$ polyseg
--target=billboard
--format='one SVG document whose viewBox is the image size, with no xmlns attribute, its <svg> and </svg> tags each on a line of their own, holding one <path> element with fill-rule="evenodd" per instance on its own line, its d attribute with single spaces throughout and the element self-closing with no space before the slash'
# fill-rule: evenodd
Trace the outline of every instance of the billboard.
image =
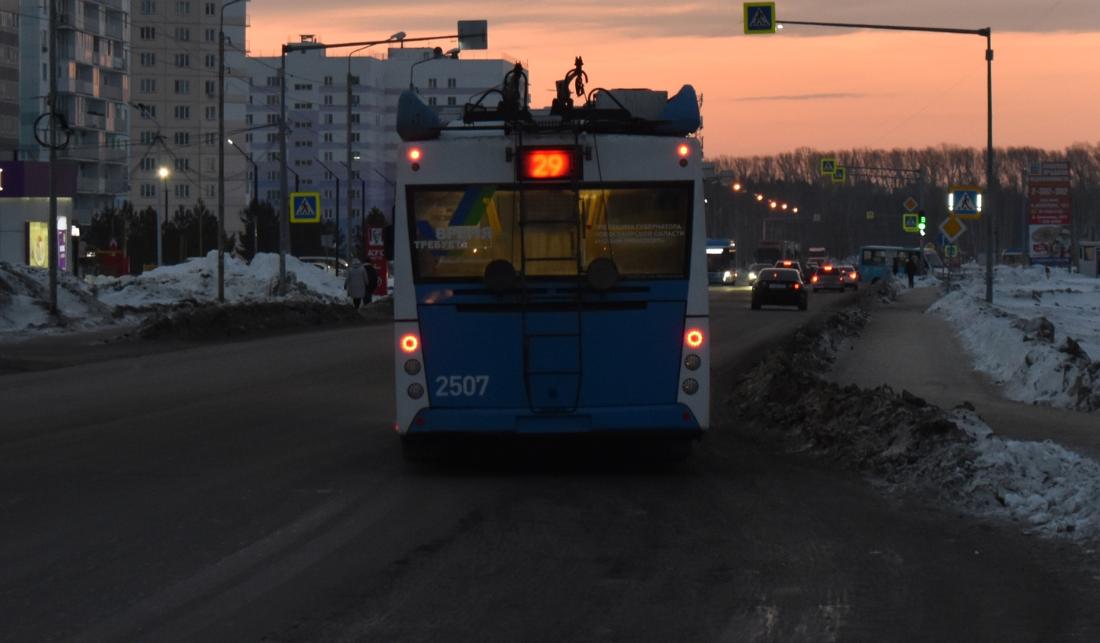
<svg viewBox="0 0 1100 643">
<path fill-rule="evenodd" d="M 1070 184 L 1068 163 L 1062 162 L 1032 163 L 1029 174 L 1027 189 L 1028 217 L 1028 253 L 1032 263 L 1047 265 L 1069 266 L 1072 245 Z"/>
<path fill-rule="evenodd" d="M 47 241 L 49 237 L 49 226 L 48 222 L 33 221 L 27 222 L 27 262 L 29 266 L 43 268 L 49 268 L 49 254 Z"/>
</svg>

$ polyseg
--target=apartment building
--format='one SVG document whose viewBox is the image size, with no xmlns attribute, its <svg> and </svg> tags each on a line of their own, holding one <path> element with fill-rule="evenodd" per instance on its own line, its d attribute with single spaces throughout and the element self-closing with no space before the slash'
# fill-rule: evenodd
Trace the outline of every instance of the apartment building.
<svg viewBox="0 0 1100 643">
<path fill-rule="evenodd" d="M 446 117 L 458 117 L 468 98 L 498 84 L 515 62 L 501 59 L 475 60 L 435 58 L 431 48 L 391 48 L 384 57 L 354 56 L 350 58 L 352 86 L 351 141 L 354 154 L 351 204 L 347 202 L 346 170 L 348 57 L 335 51 L 316 50 L 290 53 L 287 57 L 287 122 L 289 130 L 287 145 L 290 190 L 315 191 L 321 194 L 322 220 L 337 219 L 342 230 L 350 207 L 354 229 L 371 209 L 377 207 L 389 218 L 393 204 L 393 187 L 399 138 L 395 131 L 397 98 L 410 84 L 410 69 L 419 92 Z M 280 170 L 278 136 L 280 98 L 277 57 L 247 59 L 251 84 L 246 145 L 259 170 L 258 190 L 261 201 L 280 203 Z"/>
<path fill-rule="evenodd" d="M 16 160 L 19 143 L 19 15 L 20 11 L 19 0 L 0 0 L 0 161 Z"/>
<path fill-rule="evenodd" d="M 133 0 L 132 33 L 132 105 L 133 169 L 129 197 L 137 208 L 152 207 L 159 211 L 164 209 L 164 190 L 168 191 L 169 210 L 174 211 L 180 206 L 192 207 L 201 199 L 210 212 L 218 212 L 218 36 L 223 0 Z M 246 3 L 240 2 L 224 9 L 224 31 L 227 37 L 226 54 L 225 129 L 228 139 L 241 134 L 245 126 L 248 85 L 245 52 Z M 226 145 L 226 227 L 229 232 L 241 230 L 239 214 L 251 198 L 251 169 L 239 153 Z M 162 166 L 168 169 L 168 176 L 162 180 L 157 173 Z"/>
<path fill-rule="evenodd" d="M 130 0 L 58 0 L 57 54 L 58 58 L 58 111 L 67 125 L 58 159 L 73 161 L 77 169 L 77 181 L 73 215 L 81 222 L 89 221 L 93 213 L 120 202 L 128 192 L 129 130 L 129 18 Z M 42 0 L 22 0 L 19 4 L 19 157 L 23 160 L 47 160 L 49 151 L 37 142 L 34 129 L 39 116 L 47 112 L 49 39 L 47 4 Z"/>
</svg>

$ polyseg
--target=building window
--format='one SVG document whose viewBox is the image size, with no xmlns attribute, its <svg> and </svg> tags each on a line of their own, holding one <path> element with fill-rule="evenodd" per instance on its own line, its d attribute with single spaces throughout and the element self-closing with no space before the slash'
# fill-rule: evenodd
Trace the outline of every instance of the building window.
<svg viewBox="0 0 1100 643">
<path fill-rule="evenodd" d="M 182 42 L 186 42 L 190 40 L 190 29 L 185 27 L 177 27 L 175 30 L 175 36 L 176 40 Z"/>
<path fill-rule="evenodd" d="M 190 134 L 185 131 L 179 131 L 174 133 L 174 140 L 175 144 L 180 145 L 190 145 Z"/>
<path fill-rule="evenodd" d="M 141 3 L 141 10 L 140 8 L 141 15 L 155 15 L 156 11 L 156 7 L 155 0 L 142 0 Z"/>
<path fill-rule="evenodd" d="M 189 15 L 191 10 L 191 4 L 189 0 L 176 0 L 176 15 Z"/>
<path fill-rule="evenodd" d="M 185 158 L 176 158 L 175 161 L 175 169 L 180 172 L 189 171 L 190 167 L 189 159 Z"/>
<path fill-rule="evenodd" d="M 156 54 L 153 52 L 141 52 L 139 55 L 139 63 L 141 66 L 148 67 L 155 66 L 156 62 Z"/>
<path fill-rule="evenodd" d="M 277 133 L 267 133 L 267 142 L 269 143 L 273 143 L 277 142 Z"/>
<path fill-rule="evenodd" d="M 216 106 L 205 106 L 205 119 L 209 121 L 216 120 L 217 114 L 217 110 Z"/>
<path fill-rule="evenodd" d="M 142 40 L 155 40 L 156 36 L 156 31 L 155 27 L 140 27 L 139 32 L 139 38 Z"/>
<path fill-rule="evenodd" d="M 141 183 L 140 193 L 142 197 L 150 198 L 156 196 L 156 184 L 152 183 Z"/>
<path fill-rule="evenodd" d="M 279 120 L 279 114 L 267 114 L 266 116 L 268 124 L 277 124 Z"/>
<path fill-rule="evenodd" d="M 204 4 L 205 15 L 212 16 L 216 15 L 216 4 L 208 2 Z"/>
<path fill-rule="evenodd" d="M 174 109 L 174 115 L 177 120 L 186 120 L 190 119 L 190 106 L 186 105 L 176 105 Z"/>
<path fill-rule="evenodd" d="M 334 118 L 333 114 L 325 114 L 324 116 L 325 120 L 325 124 L 333 124 L 334 122 Z"/>
<path fill-rule="evenodd" d="M 435 78 L 429 78 L 428 81 L 428 87 L 429 89 L 433 89 L 437 88 L 437 79 Z"/>
<path fill-rule="evenodd" d="M 359 142 L 360 140 L 360 134 L 357 132 L 352 132 L 351 135 L 351 141 L 354 142 Z"/>
<path fill-rule="evenodd" d="M 190 59 L 189 54 L 183 53 L 176 53 L 175 56 L 175 67 L 190 67 Z"/>
<path fill-rule="evenodd" d="M 204 135 L 206 145 L 211 146 L 216 145 L 217 141 L 217 132 L 209 132 Z"/>
<path fill-rule="evenodd" d="M 327 150 L 324 154 L 324 160 L 329 161 L 333 161 L 333 153 Z M 326 172 L 327 177 L 331 180 L 332 176 L 330 172 Z"/>
<path fill-rule="evenodd" d="M 275 95 L 270 95 L 266 97 L 266 103 L 269 105 L 277 105 L 279 102 L 279 96 Z"/>
<path fill-rule="evenodd" d="M 205 92 L 208 97 L 217 96 L 216 81 L 212 80 L 206 80 L 205 83 Z"/>
<path fill-rule="evenodd" d="M 360 123 L 360 114 L 358 113 L 354 113 L 352 114 L 351 115 L 351 123 L 356 124 Z"/>
<path fill-rule="evenodd" d="M 155 159 L 149 157 L 145 157 L 141 159 L 139 164 L 141 169 L 145 171 L 152 171 L 155 166 Z"/>
<path fill-rule="evenodd" d="M 447 87 L 450 88 L 456 88 L 457 86 L 457 82 L 456 78 L 448 78 L 447 81 Z"/>
<path fill-rule="evenodd" d="M 333 142 L 333 134 L 330 132 L 327 132 L 323 133 L 323 140 L 325 143 L 329 143 Z"/>
<path fill-rule="evenodd" d="M 429 97 L 428 100 L 428 105 L 431 106 L 436 106 L 437 104 L 437 98 L 435 97 Z"/>
<path fill-rule="evenodd" d="M 448 98 L 447 96 L 447 105 L 449 106 L 453 106 L 457 105 L 457 98 L 453 96 L 449 96 Z"/>
<path fill-rule="evenodd" d="M 178 79 L 174 81 L 174 90 L 176 94 L 181 95 L 186 95 L 190 93 L 190 85 L 189 80 L 183 79 Z"/>
<path fill-rule="evenodd" d="M 216 29 L 205 29 L 204 34 L 204 40 L 207 42 L 216 42 Z"/>
<path fill-rule="evenodd" d="M 333 77 L 331 76 L 325 76 L 323 80 L 323 84 L 326 86 L 331 86 L 333 83 Z"/>
<path fill-rule="evenodd" d="M 266 86 L 271 87 L 279 87 L 279 78 L 276 76 L 270 76 L 266 78 Z"/>
<path fill-rule="evenodd" d="M 303 103 L 294 103 L 294 109 L 305 110 L 309 110 L 313 109 L 313 104 L 309 102 Z"/>
<path fill-rule="evenodd" d="M 175 186 L 175 197 L 183 199 L 190 197 L 190 186 L 187 184 L 178 184 L 178 182 Z"/>
<path fill-rule="evenodd" d="M 205 56 L 205 68 L 216 68 L 217 63 L 217 59 L 216 55 L 210 54 Z"/>
<path fill-rule="evenodd" d="M 304 91 L 312 90 L 313 87 L 312 84 L 295 84 L 293 89 L 301 91 L 306 90 Z"/>
<path fill-rule="evenodd" d="M 156 79 L 150 78 L 142 78 L 139 82 L 139 89 L 141 93 L 150 94 L 156 92 Z"/>
<path fill-rule="evenodd" d="M 333 105 L 333 97 L 331 94 L 327 94 L 323 96 L 323 101 L 324 105 L 328 105 L 329 106 Z"/>
</svg>

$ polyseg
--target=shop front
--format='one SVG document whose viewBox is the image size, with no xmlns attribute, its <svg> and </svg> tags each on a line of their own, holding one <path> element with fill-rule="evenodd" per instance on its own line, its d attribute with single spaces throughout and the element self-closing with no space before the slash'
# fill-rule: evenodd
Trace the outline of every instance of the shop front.
<svg viewBox="0 0 1100 643">
<path fill-rule="evenodd" d="M 14 161 L 0 161 L 0 261 L 37 267 L 48 268 L 50 235 L 49 224 L 49 164 L 44 162 Z M 73 196 L 76 190 L 76 168 L 68 163 L 59 163 L 57 180 L 58 192 L 58 227 L 57 238 L 59 269 L 71 271 L 73 263 L 72 234 L 77 231 L 73 217 Z"/>
</svg>

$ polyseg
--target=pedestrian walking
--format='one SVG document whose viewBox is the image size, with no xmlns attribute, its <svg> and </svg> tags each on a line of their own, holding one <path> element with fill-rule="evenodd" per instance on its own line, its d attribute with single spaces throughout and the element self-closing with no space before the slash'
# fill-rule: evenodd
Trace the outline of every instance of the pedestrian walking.
<svg viewBox="0 0 1100 643">
<path fill-rule="evenodd" d="M 364 266 L 367 277 L 367 283 L 366 292 L 364 300 L 368 304 L 372 302 L 373 296 L 377 289 L 379 284 L 379 280 L 378 273 L 373 264 L 368 261 Z"/>
<path fill-rule="evenodd" d="M 908 284 L 909 288 L 914 288 L 914 280 L 917 270 L 917 265 L 914 258 L 911 254 L 907 260 L 905 266 L 905 271 L 908 278 Z"/>
<path fill-rule="evenodd" d="M 346 273 L 344 287 L 356 310 L 359 308 L 364 299 L 369 297 L 368 284 L 368 274 L 363 265 L 355 258 Z"/>
</svg>

